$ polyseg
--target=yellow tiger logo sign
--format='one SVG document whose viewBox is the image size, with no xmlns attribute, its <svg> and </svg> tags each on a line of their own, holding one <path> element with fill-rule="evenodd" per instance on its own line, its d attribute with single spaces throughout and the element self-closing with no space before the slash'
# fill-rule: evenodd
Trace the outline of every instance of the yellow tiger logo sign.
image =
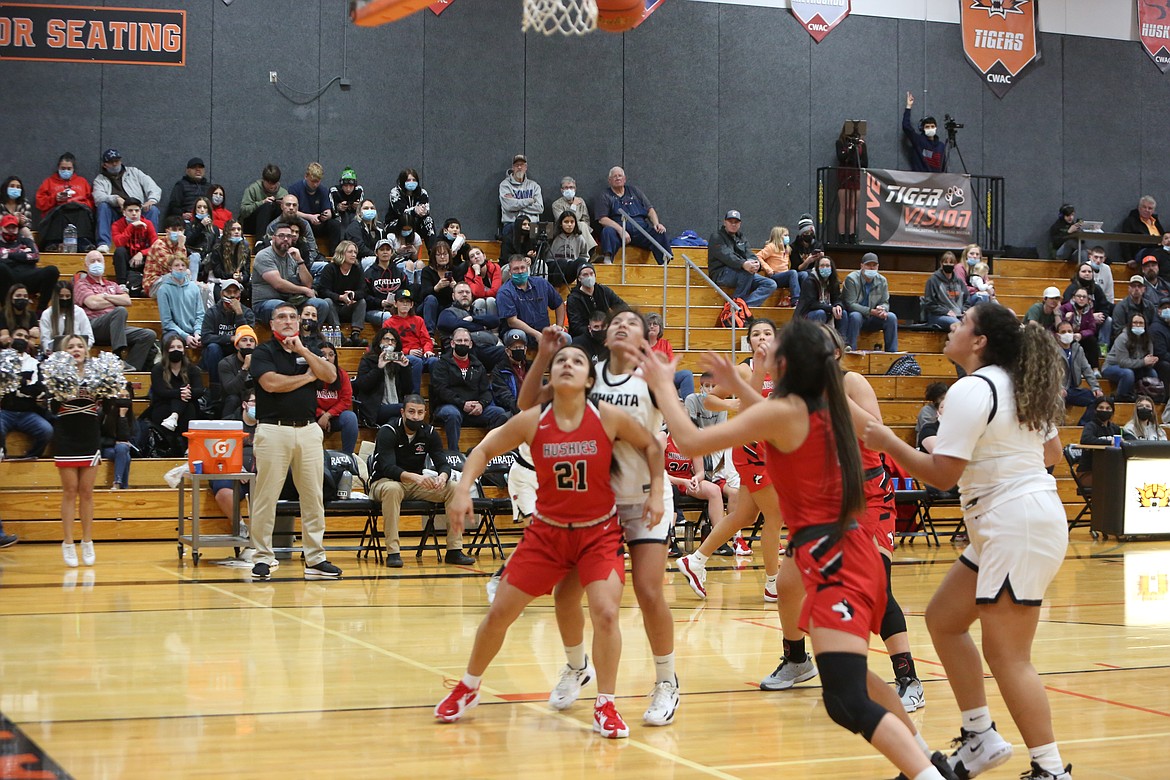
<svg viewBox="0 0 1170 780">
<path fill-rule="evenodd" d="M 1138 494 L 1139 505 L 1143 507 L 1170 507 L 1170 485 L 1155 483 L 1150 483 L 1143 486 L 1135 488 Z"/>
</svg>

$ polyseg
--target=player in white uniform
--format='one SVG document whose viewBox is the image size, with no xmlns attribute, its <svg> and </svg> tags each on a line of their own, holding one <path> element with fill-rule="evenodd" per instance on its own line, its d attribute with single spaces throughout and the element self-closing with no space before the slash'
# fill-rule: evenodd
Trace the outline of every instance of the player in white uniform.
<svg viewBox="0 0 1170 780">
<path fill-rule="evenodd" d="M 890 453 L 911 475 L 937 487 L 958 484 L 970 544 L 946 576 L 926 610 L 926 622 L 963 716 L 958 748 L 949 759 L 959 777 L 974 776 L 1010 760 L 1013 747 L 996 732 L 988 709 L 980 654 L 968 630 L 975 620 L 981 621 L 983 654 L 1031 756 L 1031 771 L 1020 777 L 1035 780 L 1071 780 L 1071 766 L 1064 765 L 1055 740 L 1047 694 L 1030 658 L 1044 592 L 1061 565 L 1067 546 L 1067 521 L 1054 479 L 1045 469 L 1061 457 L 1057 426 L 1065 419 L 1062 397 L 1065 363 L 1050 335 L 1034 322 L 1021 329 L 1014 313 L 996 303 L 982 303 L 967 311 L 963 320 L 952 328 L 944 353 L 968 373 L 951 387 L 933 453 L 917 452 L 886 427 L 870 423 L 864 436 L 867 446 Z"/>
<path fill-rule="evenodd" d="M 523 442 L 513 453 L 513 462 L 507 476 L 507 488 L 512 507 L 514 524 L 523 524 L 526 528 L 535 509 L 537 482 L 537 476 L 533 467 L 530 446 Z M 485 584 L 488 603 L 493 603 L 508 560 L 511 558 L 511 554 Z"/>
<path fill-rule="evenodd" d="M 654 659 L 656 680 L 643 720 L 646 725 L 663 726 L 672 722 L 679 703 L 678 682 L 674 667 L 674 620 L 663 594 L 663 574 L 666 568 L 669 525 L 662 517 L 673 518 L 673 496 L 663 467 L 663 488 L 661 496 L 648 495 L 649 473 L 645 458 L 635 461 L 636 452 L 616 441 L 613 455 L 619 471 L 613 477 L 613 488 L 630 555 L 635 592 Z M 596 365 L 597 379 L 590 393 L 590 400 L 611 402 L 640 422 L 647 431 L 660 432 L 664 421 L 644 380 L 638 375 L 630 356 L 637 354 L 649 333 L 642 315 L 625 307 L 611 311 L 607 322 L 606 343 L 611 357 Z M 562 581 L 554 592 L 559 627 L 569 662 L 549 702 L 556 709 L 566 709 L 579 696 L 581 686 L 594 676 L 584 656 L 584 614 L 581 608 L 582 589 L 574 576 Z M 518 405 L 523 409 L 541 400 L 538 384 L 555 349 L 558 333 L 543 332 L 539 351 L 518 398 Z"/>
</svg>

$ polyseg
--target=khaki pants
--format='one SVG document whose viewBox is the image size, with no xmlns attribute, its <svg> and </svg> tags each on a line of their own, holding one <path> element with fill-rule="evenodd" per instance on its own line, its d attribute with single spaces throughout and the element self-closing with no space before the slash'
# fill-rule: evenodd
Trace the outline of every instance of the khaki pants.
<svg viewBox="0 0 1170 780">
<path fill-rule="evenodd" d="M 256 466 L 255 486 L 250 495 L 251 511 L 250 533 L 256 552 L 252 561 L 271 564 L 275 562 L 272 546 L 272 535 L 275 522 L 276 504 L 290 470 L 299 495 L 302 531 L 302 542 L 306 566 L 313 566 L 326 560 L 323 544 L 325 521 L 323 502 L 323 433 L 319 425 L 313 424 L 297 427 L 260 423 L 256 430 L 253 449 Z"/>
<path fill-rule="evenodd" d="M 381 478 L 374 482 L 371 488 L 371 496 L 374 501 L 381 501 L 385 528 L 387 554 L 400 554 L 399 527 L 400 509 L 403 500 L 423 500 L 447 504 L 453 496 L 455 484 L 449 480 L 440 490 L 431 490 L 412 483 L 404 483 L 386 478 Z M 446 550 L 462 550 L 462 533 L 455 531 L 449 522 L 446 537 Z"/>
</svg>

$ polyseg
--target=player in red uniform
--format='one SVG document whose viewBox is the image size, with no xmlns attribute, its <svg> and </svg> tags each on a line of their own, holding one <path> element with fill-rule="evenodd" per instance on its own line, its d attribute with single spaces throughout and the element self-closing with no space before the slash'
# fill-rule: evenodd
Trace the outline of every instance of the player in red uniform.
<svg viewBox="0 0 1170 780">
<path fill-rule="evenodd" d="M 705 501 L 708 506 L 708 515 L 714 527 L 720 524 L 724 516 L 724 495 L 727 490 L 726 480 L 710 480 L 704 472 L 702 458 L 693 458 L 685 456 L 679 451 L 672 437 L 668 435 L 665 446 L 665 459 L 667 476 L 674 488 L 682 494 Z"/>
<path fill-rule="evenodd" d="M 596 377 L 589 357 L 579 346 L 565 345 L 553 357 L 549 380 L 553 393 L 551 404 L 527 409 L 490 433 L 470 454 L 448 510 L 448 520 L 461 528 L 472 514 L 470 487 L 493 458 L 528 442 L 539 481 L 534 518 L 509 561 L 493 603 L 479 627 L 465 675 L 435 710 L 437 720 L 453 723 L 478 703 L 481 678 L 502 644 L 509 627 L 533 599 L 548 592 L 574 569 L 587 597 L 594 630 L 593 655 L 599 691 L 594 710 L 594 730 L 607 738 L 627 737 L 630 731 L 613 704 L 622 641 L 617 618 L 625 575 L 622 528 L 615 514 L 615 500 L 610 480 L 613 440 L 623 440 L 644 453 L 649 467 L 661 469 L 661 448 L 653 436 L 619 408 L 605 403 L 595 406 L 585 398 Z"/>
<path fill-rule="evenodd" d="M 879 629 L 885 605 L 884 571 L 872 537 L 856 523 L 865 506 L 865 491 L 852 415 L 831 344 L 817 324 L 796 318 L 787 326 L 767 367 L 778 380 L 773 396 L 766 403 L 761 395 L 741 392 L 741 412 L 728 422 L 699 430 L 679 405 L 663 404 L 662 412 L 683 454 L 698 455 L 759 438 L 765 448 L 767 469 L 779 488 L 780 507 L 789 525 L 793 558 L 802 574 L 806 592 L 800 626 L 811 635 L 816 660 L 821 670 L 826 713 L 838 724 L 865 737 L 909 778 L 921 780 L 956 777 L 941 752 L 928 756 L 924 745 L 895 713 L 903 709 L 893 690 L 867 669 L 868 636 Z M 643 352 L 642 373 L 655 392 L 665 394 L 672 385 L 675 365 L 662 362 L 648 350 Z"/>
</svg>

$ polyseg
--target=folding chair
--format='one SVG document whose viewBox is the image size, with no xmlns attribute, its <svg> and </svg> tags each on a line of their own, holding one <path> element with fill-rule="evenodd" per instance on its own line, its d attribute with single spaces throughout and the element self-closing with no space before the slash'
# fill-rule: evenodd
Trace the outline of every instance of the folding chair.
<svg viewBox="0 0 1170 780">
<path fill-rule="evenodd" d="M 512 512 L 512 504 L 508 494 L 507 477 L 515 459 L 515 453 L 509 452 L 495 458 L 489 462 L 477 485 L 479 497 L 473 499 L 473 507 L 480 519 L 478 525 L 471 535 L 467 549 L 471 555 L 475 555 L 486 546 L 495 558 L 498 550 L 500 559 L 506 557 L 503 546 L 494 519 L 499 515 Z M 485 488 L 495 491 L 503 490 L 503 496 L 487 497 Z"/>
<path fill-rule="evenodd" d="M 1084 505 L 1073 519 L 1069 521 L 1069 533 L 1077 526 L 1089 526 L 1092 515 L 1092 485 L 1090 480 L 1078 470 L 1083 452 L 1082 448 L 1075 444 L 1068 444 L 1063 449 L 1064 457 L 1076 487 L 1076 493 L 1082 500 Z M 1091 537 L 1096 539 L 1098 535 L 1095 531 L 1090 530 Z"/>
</svg>

